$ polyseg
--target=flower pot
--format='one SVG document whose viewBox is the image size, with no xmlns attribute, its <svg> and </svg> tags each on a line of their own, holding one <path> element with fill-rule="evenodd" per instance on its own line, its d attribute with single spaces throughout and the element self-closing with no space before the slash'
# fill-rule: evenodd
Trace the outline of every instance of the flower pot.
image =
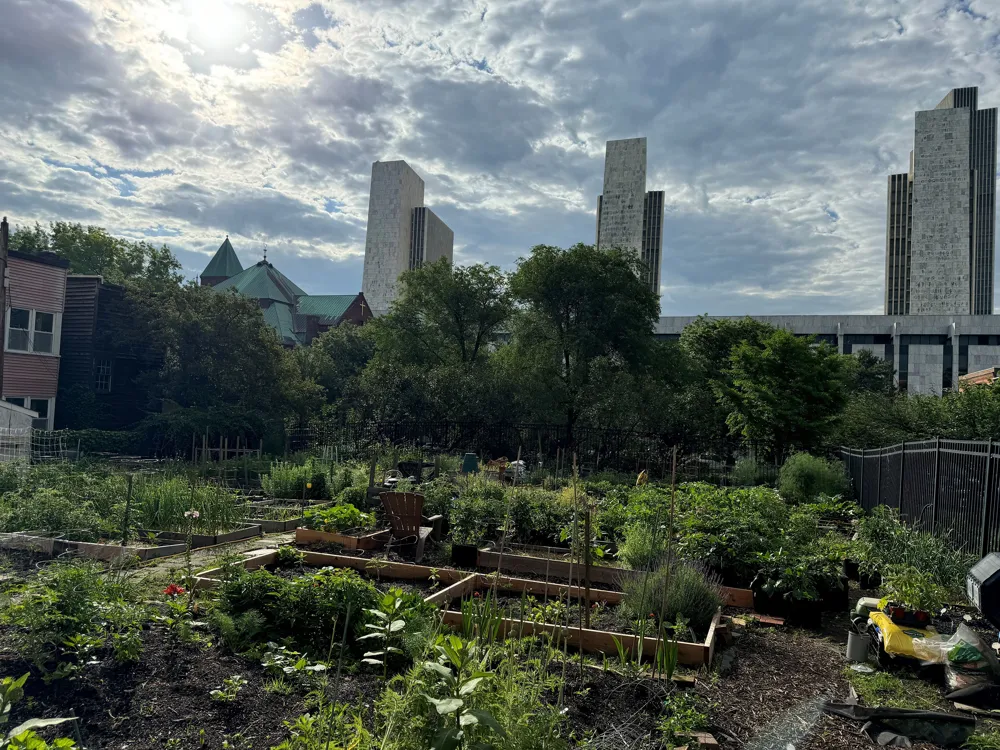
<svg viewBox="0 0 1000 750">
<path fill-rule="evenodd" d="M 852 630 L 848 635 L 848 639 L 846 652 L 846 656 L 849 661 L 862 663 L 867 661 L 871 640 L 869 634 L 861 634 L 857 633 Z"/>
<path fill-rule="evenodd" d="M 849 610 L 850 606 L 849 600 L 848 581 L 845 576 L 833 581 L 821 581 L 819 588 L 821 609 L 825 612 L 845 612 Z"/>
<path fill-rule="evenodd" d="M 874 590 L 879 588 L 882 583 L 882 575 L 877 571 L 870 574 L 860 572 L 858 580 L 859 582 L 859 587 L 864 590 Z"/>
<path fill-rule="evenodd" d="M 755 613 L 777 617 L 783 617 L 785 614 L 785 601 L 781 595 L 765 594 L 760 588 L 753 590 L 753 606 Z"/>
<path fill-rule="evenodd" d="M 810 600 L 786 600 L 785 620 L 786 624 L 805 628 L 818 629 L 822 622 L 822 611 L 819 602 Z"/>
<path fill-rule="evenodd" d="M 478 564 L 478 556 L 479 550 L 477 545 L 468 545 L 453 543 L 451 556 L 453 564 L 462 567 L 476 568 Z"/>
<path fill-rule="evenodd" d="M 860 574 L 860 565 L 858 561 L 849 559 L 845 559 L 843 565 L 843 573 L 849 580 L 858 581 Z"/>
</svg>

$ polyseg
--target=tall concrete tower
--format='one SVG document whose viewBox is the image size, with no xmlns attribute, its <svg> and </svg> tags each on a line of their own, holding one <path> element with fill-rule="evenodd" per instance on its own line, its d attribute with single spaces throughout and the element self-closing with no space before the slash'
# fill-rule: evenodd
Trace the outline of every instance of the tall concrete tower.
<svg viewBox="0 0 1000 750">
<path fill-rule="evenodd" d="M 915 112 L 914 148 L 909 173 L 890 176 L 887 209 L 886 284 L 885 313 L 890 314 L 992 314 L 995 243 L 997 109 L 978 110 L 978 88 L 953 89 L 935 109 Z"/>
<path fill-rule="evenodd" d="M 596 243 L 599 248 L 629 248 L 638 253 L 645 266 L 642 279 L 658 294 L 660 286 L 664 192 L 646 192 L 646 167 L 647 159 L 646 138 L 639 138 L 607 141 L 603 193 L 598 197 Z"/>
<path fill-rule="evenodd" d="M 424 181 L 404 160 L 373 163 L 370 194 L 362 291 L 373 312 L 379 314 L 386 313 L 397 294 L 398 277 L 404 272 L 444 257 L 450 261 L 453 257 L 454 233 L 432 211 L 424 206 Z"/>
</svg>

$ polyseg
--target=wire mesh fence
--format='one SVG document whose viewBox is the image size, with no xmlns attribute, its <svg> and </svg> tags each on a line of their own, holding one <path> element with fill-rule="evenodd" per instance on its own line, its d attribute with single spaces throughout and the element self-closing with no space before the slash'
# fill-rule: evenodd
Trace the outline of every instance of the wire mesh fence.
<svg viewBox="0 0 1000 750">
<path fill-rule="evenodd" d="M 936 534 L 948 535 L 956 546 L 982 556 L 1000 549 L 1000 444 L 989 441 L 934 439 L 911 442 L 875 449 L 840 449 L 851 482 L 855 498 L 867 511 L 881 504 L 897 509 L 902 521 Z"/>
</svg>

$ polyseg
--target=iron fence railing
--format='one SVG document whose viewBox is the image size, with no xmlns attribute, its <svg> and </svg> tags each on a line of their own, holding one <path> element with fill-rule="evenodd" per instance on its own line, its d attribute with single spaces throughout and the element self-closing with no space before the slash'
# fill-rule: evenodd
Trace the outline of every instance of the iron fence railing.
<svg viewBox="0 0 1000 750">
<path fill-rule="evenodd" d="M 936 534 L 947 534 L 958 547 L 981 556 L 1000 549 L 1000 442 L 933 439 L 903 443 L 878 449 L 840 449 L 858 503 L 867 510 L 884 505 L 897 509 L 903 521 Z"/>
</svg>

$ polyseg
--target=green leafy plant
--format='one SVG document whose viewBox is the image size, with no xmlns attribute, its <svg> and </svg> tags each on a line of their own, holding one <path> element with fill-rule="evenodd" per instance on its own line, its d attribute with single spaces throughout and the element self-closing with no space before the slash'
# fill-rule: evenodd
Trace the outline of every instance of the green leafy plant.
<svg viewBox="0 0 1000 750">
<path fill-rule="evenodd" d="M 53 671 L 45 675 L 45 680 L 51 680 L 67 678 L 71 680 L 76 679 L 86 667 L 98 665 L 99 661 L 95 655 L 98 650 L 104 646 L 104 640 L 101 636 L 82 634 L 77 634 L 63 641 L 62 657 L 66 660 L 61 660 Z"/>
<path fill-rule="evenodd" d="M 307 655 L 280 645 L 274 642 L 268 642 L 266 651 L 261 660 L 261 664 L 269 671 L 275 674 L 285 681 L 298 685 L 310 687 L 315 685 L 319 674 L 326 671 L 327 666 L 322 663 L 309 661 Z"/>
<path fill-rule="evenodd" d="M 851 488 L 842 462 L 820 458 L 806 453 L 796 453 L 789 457 L 782 466 L 779 474 L 778 489 L 783 498 L 794 503 L 806 503 L 815 500 L 819 495 L 834 496 L 846 495 Z"/>
<path fill-rule="evenodd" d="M 694 740 L 695 734 L 708 726 L 708 718 L 702 711 L 697 697 L 685 691 L 675 690 L 664 700 L 663 713 L 658 721 L 657 726 L 664 744 L 668 747 L 686 744 Z"/>
<path fill-rule="evenodd" d="M 210 696 L 213 701 L 228 703 L 234 702 L 238 697 L 239 693 L 248 682 L 245 678 L 240 675 L 235 675 L 224 679 L 220 687 L 210 691 Z"/>
<path fill-rule="evenodd" d="M 382 641 L 381 650 L 365 652 L 362 662 L 383 667 L 383 679 L 387 678 L 388 666 L 391 654 L 401 654 L 402 650 L 391 644 L 402 638 L 402 632 L 407 624 L 401 616 L 402 599 L 391 593 L 381 599 L 379 608 L 366 610 L 377 620 L 373 623 L 369 623 L 364 626 L 372 632 L 359 637 L 358 640 L 377 639 Z"/>
<path fill-rule="evenodd" d="M 72 739 L 60 738 L 48 743 L 39 737 L 34 730 L 74 721 L 70 718 L 30 719 L 7 731 L 12 706 L 22 700 L 24 695 L 23 688 L 29 676 L 27 672 L 21 678 L 5 677 L 0 680 L 0 750 L 73 750 L 76 746 Z"/>
<path fill-rule="evenodd" d="M 303 465 L 280 461 L 272 463 L 269 472 L 261 477 L 261 484 L 265 492 L 272 497 L 288 499 L 306 499 L 313 500 L 328 499 L 327 476 L 323 468 L 312 459 L 308 459 Z"/>
<path fill-rule="evenodd" d="M 297 567 L 301 566 L 304 560 L 305 556 L 303 552 L 295 547 L 290 545 L 285 545 L 278 548 L 277 552 L 276 563 L 278 567 Z"/>
<path fill-rule="evenodd" d="M 910 565 L 895 565 L 889 567 L 883 577 L 882 592 L 884 598 L 913 610 L 922 610 L 933 613 L 940 611 L 948 601 L 948 591 L 936 582 L 932 574 L 917 569 Z"/>
<path fill-rule="evenodd" d="M 684 563 L 675 563 L 670 571 L 664 566 L 645 576 L 626 579 L 622 584 L 624 595 L 623 605 L 634 618 L 646 618 L 652 613 L 657 620 L 662 615 L 662 623 L 672 623 L 683 617 L 699 634 L 706 633 L 718 609 L 723 603 L 722 589 L 717 579 L 692 565 Z"/>
<path fill-rule="evenodd" d="M 329 532 L 343 532 L 351 530 L 364 531 L 375 529 L 375 516 L 361 511 L 352 504 L 339 504 L 326 508 L 320 508 L 307 510 L 304 515 L 305 525 L 309 528 Z"/>
<path fill-rule="evenodd" d="M 483 681 L 493 677 L 490 673 L 481 670 L 474 646 L 455 635 L 439 636 L 435 646 L 438 656 L 437 661 L 424 661 L 423 668 L 437 679 L 437 684 L 430 689 L 438 695 L 424 693 L 424 697 L 432 704 L 444 725 L 437 733 L 432 744 L 433 750 L 453 750 L 464 744 L 470 746 L 466 737 L 478 728 L 489 731 L 503 738 L 507 734 L 490 712 L 471 708 L 466 705 Z"/>
</svg>

